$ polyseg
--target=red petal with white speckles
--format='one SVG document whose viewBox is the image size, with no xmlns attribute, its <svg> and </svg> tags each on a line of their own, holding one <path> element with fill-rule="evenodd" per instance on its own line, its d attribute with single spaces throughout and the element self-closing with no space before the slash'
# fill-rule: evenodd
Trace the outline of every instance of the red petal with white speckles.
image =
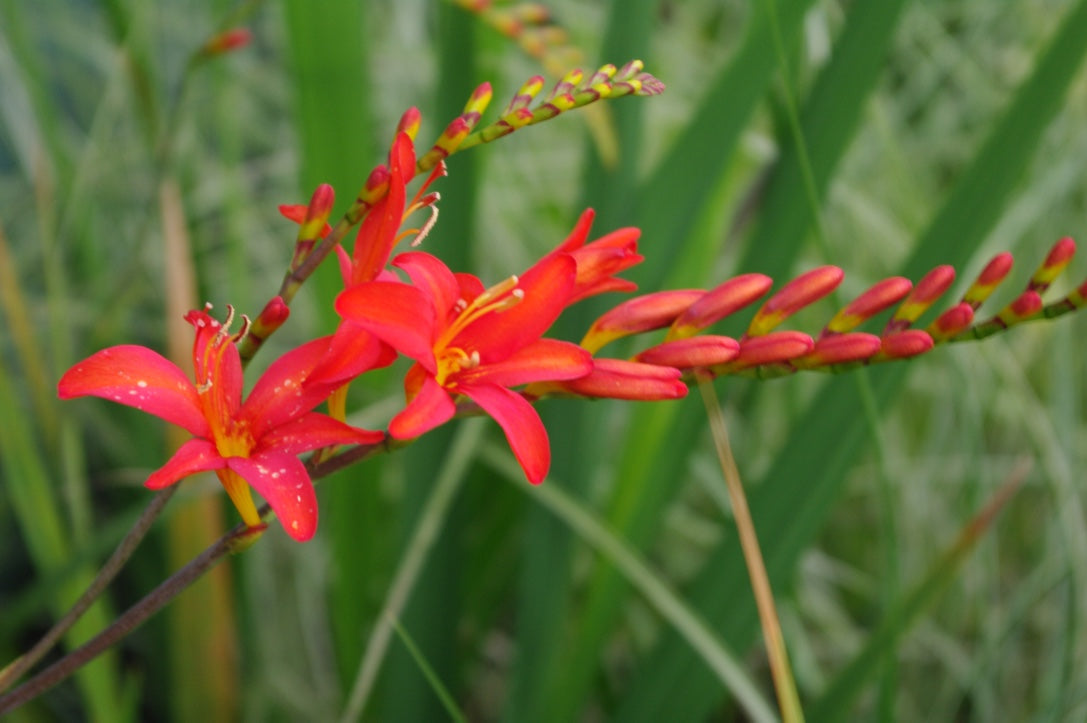
<svg viewBox="0 0 1087 723">
<path fill-rule="evenodd" d="M 265 432 L 308 412 L 329 396 L 335 387 L 322 385 L 312 389 L 303 384 L 311 372 L 325 357 L 329 348 L 330 337 L 321 337 L 300 346 L 284 354 L 272 363 L 256 383 L 240 410 L 239 417 L 250 422 L 253 436 L 259 438 Z"/>
<path fill-rule="evenodd" d="M 323 414 L 311 412 L 297 419 L 274 428 L 258 440 L 257 455 L 266 450 L 294 455 L 327 446 L 357 444 L 376 444 L 384 438 L 383 432 L 365 430 L 349 426 Z"/>
<path fill-rule="evenodd" d="M 97 396 L 142 410 L 182 427 L 196 436 L 208 435 L 209 428 L 200 406 L 197 390 L 187 376 L 174 364 L 159 354 L 145 347 L 134 345 L 123 345 L 104 349 L 70 368 L 62 377 L 58 384 L 58 395 L 63 399 L 85 396 Z"/>
<path fill-rule="evenodd" d="M 316 530 L 318 519 L 316 496 L 311 479 L 303 464 L 295 457 L 286 453 L 268 451 L 249 458 L 233 457 L 227 460 L 228 466 L 248 482 L 268 503 L 274 511 L 287 534 L 297 541 L 302 542 L 311 538 Z"/>
</svg>

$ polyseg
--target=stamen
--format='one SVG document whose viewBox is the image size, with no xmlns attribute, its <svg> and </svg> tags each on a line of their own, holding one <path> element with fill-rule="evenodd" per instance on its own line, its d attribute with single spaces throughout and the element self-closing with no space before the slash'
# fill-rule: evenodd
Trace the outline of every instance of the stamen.
<svg viewBox="0 0 1087 723">
<path fill-rule="evenodd" d="M 243 314 L 242 317 L 242 327 L 237 334 L 230 337 L 230 341 L 236 344 L 246 337 L 250 331 L 252 324 L 251 320 L 247 315 Z"/>
<path fill-rule="evenodd" d="M 466 327 L 480 317 L 490 313 L 498 313 L 506 310 L 520 303 L 524 297 L 524 291 L 516 288 L 519 281 L 518 276 L 514 275 L 485 290 L 470 303 L 461 308 L 464 299 L 459 299 L 456 305 L 459 315 L 444 332 L 435 344 L 435 350 L 442 349 L 448 344 Z"/>
<path fill-rule="evenodd" d="M 416 237 L 411 243 L 412 248 L 419 246 L 427 236 L 438 220 L 439 208 L 435 205 L 430 205 L 430 215 L 428 219 L 418 231 Z M 437 192 L 433 196 L 438 197 Z"/>
</svg>

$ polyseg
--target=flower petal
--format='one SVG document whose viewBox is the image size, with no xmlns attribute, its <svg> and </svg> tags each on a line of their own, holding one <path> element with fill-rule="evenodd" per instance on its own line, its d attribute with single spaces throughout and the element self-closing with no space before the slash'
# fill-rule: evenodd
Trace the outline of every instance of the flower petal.
<svg viewBox="0 0 1087 723">
<path fill-rule="evenodd" d="M 460 296 L 460 288 L 457 278 L 441 260 L 427 253 L 414 251 L 400 254 L 393 260 L 393 265 L 404 270 L 410 278 L 414 286 L 429 297 L 439 319 L 443 319 L 450 313 Z"/>
<path fill-rule="evenodd" d="M 389 154 L 389 169 L 388 192 L 369 212 L 360 227 L 355 241 L 352 283 L 357 284 L 373 280 L 385 266 L 394 245 L 402 222 L 406 198 L 405 186 L 415 173 L 415 159 L 412 141 L 404 132 L 397 134 Z"/>
<path fill-rule="evenodd" d="M 318 517 L 316 496 L 311 479 L 303 464 L 294 456 L 279 452 L 268 451 L 249 458 L 235 457 L 228 458 L 227 463 L 230 468 L 246 480 L 268 503 L 274 511 L 287 534 L 297 541 L 301 542 L 310 539 L 316 531 Z"/>
<path fill-rule="evenodd" d="M 471 385 L 483 382 L 505 387 L 510 387 L 532 382 L 573 379 L 589 374 L 593 369 L 593 361 L 588 351 L 569 342 L 543 338 L 515 352 L 503 361 L 466 370 L 454 376 L 457 383 Z"/>
<path fill-rule="evenodd" d="M 435 326 L 435 311 L 430 301 L 422 291 L 407 284 L 377 281 L 361 284 L 343 292 L 336 299 L 335 306 L 338 313 L 345 319 L 356 323 L 407 356 L 419 362 L 433 372 L 437 367 L 432 346 Z"/>
<path fill-rule="evenodd" d="M 372 444 L 380 442 L 385 436 L 382 432 L 365 430 L 349 426 L 324 414 L 310 412 L 297 419 L 275 427 L 258 440 L 256 453 L 273 450 L 293 455 L 327 446 L 345 444 Z"/>
<path fill-rule="evenodd" d="M 189 440 L 180 447 L 167 463 L 151 474 L 144 483 L 150 489 L 161 489 L 195 473 L 224 468 L 227 464 L 226 460 L 221 456 L 212 442 L 199 438 Z"/>
<path fill-rule="evenodd" d="M 499 423 L 514 454 L 524 471 L 529 482 L 533 484 L 540 484 L 546 476 L 550 465 L 549 441 L 546 430 L 536 410 L 521 395 L 499 386 L 487 384 L 463 388 L 463 392 Z"/>
<path fill-rule="evenodd" d="M 193 359 L 196 382 L 201 395 L 201 403 L 206 415 L 213 415 L 221 419 L 232 418 L 240 408 L 243 388 L 243 372 L 237 347 L 221 323 L 207 313 L 208 306 L 203 310 L 190 310 L 184 318 L 195 328 Z M 228 324 L 233 313 L 228 314 Z"/>
<path fill-rule="evenodd" d="M 259 439 L 265 432 L 308 412 L 329 396 L 334 389 L 334 385 L 306 386 L 305 381 L 312 371 L 325 357 L 328 352 L 330 337 L 320 337 L 287 352 L 274 361 L 256 383 L 239 413 L 240 418 L 250 423 L 253 436 Z"/>
<path fill-rule="evenodd" d="M 97 396 L 139 409 L 182 427 L 196 436 L 206 436 L 209 429 L 200 404 L 197 390 L 180 368 L 159 354 L 145 347 L 133 345 L 124 345 L 104 349 L 72 367 L 63 375 L 58 384 L 58 394 L 63 400 L 86 395 Z"/>
<path fill-rule="evenodd" d="M 396 439 L 413 439 L 439 426 L 452 418 L 455 412 L 455 406 L 448 393 L 438 384 L 433 376 L 428 374 L 418 392 L 411 400 L 406 407 L 391 420 L 389 426 L 389 435 Z"/>
<path fill-rule="evenodd" d="M 331 338 L 327 353 L 306 379 L 306 385 L 329 384 L 338 387 L 365 372 L 391 365 L 398 356 L 396 351 L 360 326 L 351 321 L 343 321 Z"/>
</svg>

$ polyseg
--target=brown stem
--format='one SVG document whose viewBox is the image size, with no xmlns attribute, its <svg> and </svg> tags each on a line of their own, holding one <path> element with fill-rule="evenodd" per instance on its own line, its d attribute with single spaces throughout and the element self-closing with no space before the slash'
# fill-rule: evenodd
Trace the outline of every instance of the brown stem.
<svg viewBox="0 0 1087 723">
<path fill-rule="evenodd" d="M 251 532 L 245 525 L 239 525 L 222 537 L 115 620 L 111 625 L 89 641 L 8 694 L 0 698 L 0 715 L 11 711 L 39 695 L 71 675 L 81 667 L 118 642 L 152 615 L 163 607 L 193 582 L 214 566 L 224 555 L 233 550 L 236 542 Z"/>
<path fill-rule="evenodd" d="M 176 486 L 171 486 L 159 492 L 148 505 L 87 589 L 68 611 L 30 650 L 0 672 L 0 691 L 5 690 L 44 656 L 75 623 L 94 602 L 120 571 L 138 546 L 163 508 L 176 490 Z"/>
</svg>

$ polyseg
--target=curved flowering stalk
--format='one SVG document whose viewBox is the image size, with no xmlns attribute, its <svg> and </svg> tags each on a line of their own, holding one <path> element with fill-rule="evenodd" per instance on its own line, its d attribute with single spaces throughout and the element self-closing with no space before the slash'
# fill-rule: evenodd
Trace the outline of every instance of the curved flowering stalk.
<svg viewBox="0 0 1087 723">
<path fill-rule="evenodd" d="M 587 76 L 581 69 L 569 70 L 540 102 L 533 105 L 545 83 L 543 76 L 534 76 L 524 83 L 504 110 L 498 120 L 469 135 L 460 146 L 465 149 L 500 138 L 521 128 L 549 120 L 567 111 L 584 107 L 603 99 L 613 99 L 628 95 L 643 96 L 659 95 L 666 88 L 662 82 L 644 70 L 641 60 L 633 60 L 619 68 L 608 63 Z"/>
<path fill-rule="evenodd" d="M 549 10 L 541 4 L 532 2 L 516 2 L 500 4 L 490 0 L 451 0 L 458 6 L 474 14 L 483 22 L 517 43 L 526 54 L 538 60 L 550 71 L 556 74 L 578 62 L 582 54 L 580 50 L 569 43 L 569 35 L 562 27 L 555 23 Z"/>
<path fill-rule="evenodd" d="M 401 118 L 388 162 L 374 168 L 344 215 L 334 227 L 327 224 L 333 196 L 331 187 L 320 185 L 308 206 L 283 206 L 280 211 L 300 225 L 293 256 L 277 295 L 284 304 L 289 304 L 300 287 L 319 265 L 347 236 L 350 230 L 372 214 L 383 218 L 376 225 L 383 228 L 399 225 L 406 214 L 402 212 L 399 218 L 391 211 L 399 205 L 398 199 L 384 202 L 390 194 L 399 195 L 417 174 L 430 173 L 407 212 L 424 207 L 434 207 L 438 194 L 422 194 L 432 181 L 445 173 L 444 160 L 453 153 L 496 140 L 521 128 L 547 121 L 567 111 L 587 106 L 597 101 L 631 95 L 648 96 L 662 94 L 665 84 L 645 71 L 641 60 L 632 60 L 620 68 L 607 64 L 587 77 L 579 68 L 568 72 L 539 103 L 533 104 L 545 84 L 542 76 L 534 76 L 524 83 L 497 120 L 481 129 L 475 130 L 493 96 L 491 85 L 484 82 L 473 91 L 460 115 L 449 123 L 427 151 L 416 157 L 414 143 L 421 125 L 421 116 L 417 108 L 409 108 Z M 406 156 L 403 139 L 405 135 L 410 144 L 414 167 L 406 167 L 402 162 Z M 257 349 L 250 341 L 242 347 L 243 359 L 249 359 Z M 420 229 L 420 239 L 429 227 L 428 223 Z M 371 236 L 360 229 L 360 236 Z M 355 257 L 358 264 L 358 240 Z"/>
<path fill-rule="evenodd" d="M 989 319 L 975 322 L 975 312 L 1006 278 L 1012 267 L 1012 256 L 1005 252 L 994 257 L 959 301 L 921 330 L 912 325 L 943 296 L 956 278 L 952 266 L 937 266 L 915 285 L 900 276 L 879 281 L 836 314 L 817 336 L 777 328 L 792 315 L 828 295 L 840 284 L 845 274 L 836 266 L 823 266 L 805 273 L 786 284 L 759 308 L 740 339 L 701 333 L 716 322 L 758 301 L 769 291 L 773 280 L 761 274 L 740 275 L 708 291 L 696 289 L 656 292 L 628 300 L 597 318 L 580 344 L 593 354 L 616 339 L 659 329 L 668 330 L 664 341 L 637 354 L 628 361 L 594 358 L 595 373 L 610 380 L 613 388 L 588 386 L 585 378 L 530 387 L 532 393 L 648 398 L 652 378 L 647 375 L 626 381 L 608 372 L 618 364 L 657 365 L 690 375 L 718 376 L 732 373 L 763 378 L 781 376 L 803 370 L 842 372 L 862 365 L 904 359 L 928 352 L 938 344 L 984 338 L 1024 322 L 1056 317 L 1087 305 L 1087 281 L 1061 299 L 1045 305 L 1041 295 L 1070 262 L 1076 246 L 1070 237 L 1059 240 L 1029 281 L 1026 290 Z M 862 323 L 897 305 L 880 335 L 855 331 Z"/>
</svg>

